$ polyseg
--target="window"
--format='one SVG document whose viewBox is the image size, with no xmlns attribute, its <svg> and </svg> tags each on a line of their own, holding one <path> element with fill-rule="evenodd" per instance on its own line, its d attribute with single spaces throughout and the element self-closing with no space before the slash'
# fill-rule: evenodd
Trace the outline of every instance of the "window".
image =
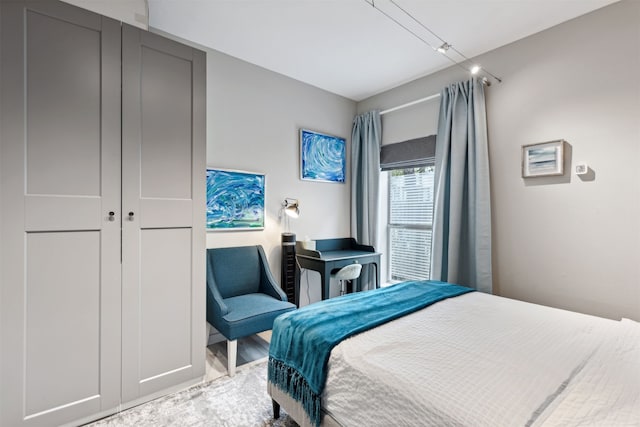
<svg viewBox="0 0 640 427">
<path fill-rule="evenodd" d="M 393 170 L 389 171 L 389 207 L 388 236 L 390 258 L 389 263 L 389 276 L 392 281 L 429 279 L 430 263 L 430 251 L 432 231 L 434 172 L 434 166 L 427 166 Z"/>
</svg>

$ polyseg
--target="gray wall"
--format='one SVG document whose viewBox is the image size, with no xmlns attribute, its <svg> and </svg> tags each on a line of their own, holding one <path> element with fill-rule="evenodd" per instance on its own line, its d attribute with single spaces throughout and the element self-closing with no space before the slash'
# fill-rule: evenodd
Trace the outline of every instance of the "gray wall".
<svg viewBox="0 0 640 427">
<path fill-rule="evenodd" d="M 436 134 L 439 108 L 439 97 L 435 99 L 382 115 L 382 145 L 390 144 L 420 137 Z M 422 98 L 439 93 L 443 87 L 454 81 L 467 78 L 464 74 L 455 73 L 456 69 L 448 69 L 422 78 L 358 102 L 357 108 L 358 114 L 375 109 L 383 110 Z"/>
<path fill-rule="evenodd" d="M 613 318 L 628 317 L 640 321 L 640 79 L 640 1 L 625 0 L 483 55 L 477 60 L 505 81 L 487 88 L 487 100 L 493 219 L 494 291 L 502 296 Z M 521 177 L 521 145 L 563 138 L 571 145 L 571 167 L 561 179 L 536 178 L 524 181 Z M 450 68 L 358 103 L 359 113 L 375 108 L 383 109 L 438 92 L 446 84 L 469 77 L 457 68 Z M 434 101 L 383 116 L 384 144 L 435 132 L 438 102 Z M 594 172 L 591 180 L 582 180 L 573 173 L 573 166 L 585 161 Z"/>
<path fill-rule="evenodd" d="M 636 74 L 640 66 L 640 1 L 625 0 L 481 56 L 478 61 L 505 80 L 487 89 L 493 207 L 494 285 L 496 293 L 509 297 L 615 318 L 625 316 L 640 320 L 640 172 L 640 84 Z M 299 197 L 302 203 L 302 217 L 291 225 L 299 237 L 323 238 L 349 235 L 349 190 L 347 186 L 304 182 L 298 179 L 297 129 L 305 127 L 349 137 L 355 103 L 216 52 L 208 51 L 208 163 L 212 166 L 267 172 L 267 228 L 262 232 L 208 233 L 208 246 L 263 243 L 275 274 L 279 274 L 279 235 L 283 228 L 276 218 L 281 197 Z M 567 139 L 572 149 L 572 167 L 578 162 L 587 162 L 595 173 L 595 180 L 585 181 L 568 172 L 563 180 L 536 179 L 525 182 L 520 176 L 520 145 L 559 138 Z M 439 92 L 443 86 L 468 77 L 461 69 L 454 67 L 359 102 L 357 112 L 387 108 Z M 439 106 L 436 100 L 383 116 L 383 144 L 435 133 Z"/>
<path fill-rule="evenodd" d="M 207 247 L 243 246 L 259 244 L 263 246 L 275 277 L 280 280 L 281 232 L 291 231 L 297 234 L 298 240 L 350 237 L 350 172 L 347 171 L 347 184 L 337 184 L 303 181 L 299 177 L 299 129 L 304 128 L 347 138 L 347 164 L 349 164 L 351 126 L 356 109 L 356 102 L 267 70 L 156 29 L 151 27 L 152 32 L 207 51 L 207 166 L 212 167 L 266 173 L 266 210 L 265 229 L 260 231 L 230 232 L 208 232 Z M 115 3 L 104 0 L 64 0 L 133 25 L 144 26 L 148 23 L 147 2 L 142 0 Z M 318 272 L 306 271 L 301 280 L 301 305 L 320 300 L 320 278 Z M 298 198 L 301 204 L 301 218 L 290 220 L 288 231 L 278 214 L 281 203 L 285 197 Z M 338 295 L 338 283 L 332 283 L 331 295 Z"/>
<path fill-rule="evenodd" d="M 299 128 L 305 128 L 346 138 L 349 153 L 352 121 L 356 110 L 355 102 L 212 50 L 207 50 L 207 57 L 207 164 L 211 167 L 259 172 L 266 173 L 266 225 L 264 231 L 226 232 L 208 232 L 207 247 L 219 247 L 261 244 L 265 248 L 273 274 L 280 280 L 281 234 L 286 228 L 278 218 L 278 212 L 285 197 L 298 198 L 301 204 L 300 218 L 290 220 L 290 227 L 300 241 L 306 237 L 318 239 L 350 236 L 350 173 L 347 174 L 347 184 L 339 184 L 305 181 L 300 180 L 299 151 Z M 319 273 L 309 272 L 303 276 L 301 287 L 301 304 L 320 299 Z M 338 293 L 337 284 L 332 284 L 332 293 Z M 311 284 L 307 293 L 307 278 Z"/>
</svg>

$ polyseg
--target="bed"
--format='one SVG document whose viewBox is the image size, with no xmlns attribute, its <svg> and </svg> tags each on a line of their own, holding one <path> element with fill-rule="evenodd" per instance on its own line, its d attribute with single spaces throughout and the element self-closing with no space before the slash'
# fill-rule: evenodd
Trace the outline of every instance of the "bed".
<svg viewBox="0 0 640 427">
<path fill-rule="evenodd" d="M 640 426 L 640 324 L 630 320 L 615 321 L 475 292 L 466 292 L 438 300 L 367 330 L 351 333 L 337 344 L 329 344 L 328 357 L 323 367 L 324 383 L 319 396 L 319 416 L 315 420 L 296 386 L 288 389 L 292 377 L 272 372 L 272 365 L 281 358 L 273 346 L 284 336 L 294 340 L 317 335 L 317 331 L 300 327 L 292 328 L 290 323 L 275 321 L 270 352 L 268 391 L 273 400 L 276 418 L 280 405 L 300 426 L 491 426 Z M 284 316 L 308 316 L 313 319 L 331 315 L 347 306 L 366 307 L 374 300 L 390 300 L 383 289 L 345 296 L 310 305 Z M 306 354 L 320 352 L 320 344 L 316 342 Z M 412 282 L 414 287 L 426 284 L 442 286 L 436 282 Z M 367 317 L 357 311 L 352 318 Z"/>
</svg>

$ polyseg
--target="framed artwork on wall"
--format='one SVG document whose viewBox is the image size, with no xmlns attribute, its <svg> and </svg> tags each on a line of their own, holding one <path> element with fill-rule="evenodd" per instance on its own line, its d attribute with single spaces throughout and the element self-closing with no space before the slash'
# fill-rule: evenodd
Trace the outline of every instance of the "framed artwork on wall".
<svg viewBox="0 0 640 427">
<path fill-rule="evenodd" d="M 207 231 L 264 230 L 265 220 L 265 174 L 250 172 L 230 170 L 207 168 L 206 175 L 207 202 L 206 225 Z"/>
<path fill-rule="evenodd" d="M 346 139 L 324 134 L 304 129 L 300 129 L 301 179 L 306 180 L 340 183 L 346 183 Z"/>
<path fill-rule="evenodd" d="M 543 176 L 555 176 L 564 174 L 564 140 L 554 140 L 554 141 L 532 144 L 522 146 L 522 177 L 525 178 Z"/>
</svg>

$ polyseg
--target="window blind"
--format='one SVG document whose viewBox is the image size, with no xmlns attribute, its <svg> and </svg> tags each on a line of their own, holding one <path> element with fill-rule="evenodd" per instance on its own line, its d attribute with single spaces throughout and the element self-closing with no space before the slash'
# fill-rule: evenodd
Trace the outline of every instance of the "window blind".
<svg viewBox="0 0 640 427">
<path fill-rule="evenodd" d="M 391 279 L 395 281 L 418 280 L 425 280 L 429 278 L 430 268 L 430 260 L 431 230 L 411 228 L 397 228 L 392 226 L 390 229 L 390 273 Z"/>
<path fill-rule="evenodd" d="M 390 275 L 392 280 L 413 280 L 428 279 L 429 275 L 431 238 L 433 217 L 433 201 L 434 169 L 433 165 L 424 167 L 393 170 L 389 172 L 389 223 Z"/>
<path fill-rule="evenodd" d="M 390 191 L 389 200 L 390 204 L 389 219 L 390 224 L 399 225 L 419 225 L 428 226 L 432 225 L 433 205 L 434 167 L 429 167 L 408 169 L 392 171 L 389 181 L 390 183 Z"/>
</svg>

